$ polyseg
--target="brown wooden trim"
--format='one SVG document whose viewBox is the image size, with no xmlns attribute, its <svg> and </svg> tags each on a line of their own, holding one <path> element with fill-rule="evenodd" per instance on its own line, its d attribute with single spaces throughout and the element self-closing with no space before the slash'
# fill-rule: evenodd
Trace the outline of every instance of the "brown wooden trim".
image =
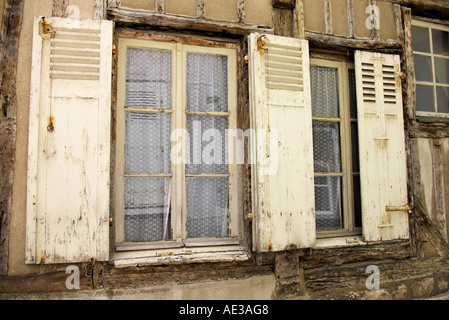
<svg viewBox="0 0 449 320">
<path fill-rule="evenodd" d="M 150 25 L 154 27 L 160 27 L 184 30 L 192 30 L 219 33 L 227 33 L 239 35 L 247 35 L 254 32 L 273 34 L 273 28 L 256 25 L 219 21 L 215 21 L 203 19 L 157 13 L 126 8 L 107 8 L 107 14 L 109 19 L 114 21 L 132 25 L 138 24 L 143 25 Z"/>
<path fill-rule="evenodd" d="M 19 42 L 23 16 L 24 0 L 6 0 L 3 15 L 3 24 L 1 28 L 0 69 L 0 79 L 1 83 L 0 100 L 0 105 L 1 109 L 0 116 L 0 173 L 2 181 L 0 185 L 0 275 L 6 275 L 8 271 L 9 247 L 9 235 L 11 211 L 12 193 L 13 177 L 14 171 L 17 118 L 17 106 L 16 79 Z"/>
</svg>

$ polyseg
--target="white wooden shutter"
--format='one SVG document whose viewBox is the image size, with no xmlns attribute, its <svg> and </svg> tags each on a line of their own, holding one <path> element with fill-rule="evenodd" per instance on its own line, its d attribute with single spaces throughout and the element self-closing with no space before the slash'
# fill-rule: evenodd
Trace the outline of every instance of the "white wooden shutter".
<svg viewBox="0 0 449 320">
<path fill-rule="evenodd" d="M 308 42 L 304 40 L 267 35 L 251 34 L 249 44 L 250 78 L 250 118 L 252 131 L 251 148 L 253 206 L 253 247 L 256 252 L 280 251 L 314 246 L 316 237 L 315 224 L 315 217 L 312 122 L 310 87 Z"/>
<path fill-rule="evenodd" d="M 110 134 L 112 37 L 113 23 L 109 21 L 75 20 L 60 18 L 35 18 L 34 25 L 30 105 L 27 195 L 26 263 L 67 263 L 88 261 L 92 258 L 99 260 L 108 260 L 109 250 L 109 191 L 110 169 Z"/>
<path fill-rule="evenodd" d="M 401 83 L 400 74 L 400 59 L 398 55 L 393 55 L 368 52 L 356 51 L 355 58 L 357 89 L 360 162 L 361 192 L 362 204 L 362 222 L 363 234 L 366 241 L 390 240 L 395 239 L 408 239 L 408 211 L 389 211 L 392 209 L 407 206 L 407 177 Z"/>
</svg>

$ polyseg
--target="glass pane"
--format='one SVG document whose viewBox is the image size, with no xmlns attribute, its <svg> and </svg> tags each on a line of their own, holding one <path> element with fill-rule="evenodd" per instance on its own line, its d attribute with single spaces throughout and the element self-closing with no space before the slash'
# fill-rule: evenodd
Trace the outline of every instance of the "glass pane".
<svg viewBox="0 0 449 320">
<path fill-rule="evenodd" d="M 227 70 L 227 56 L 209 54 L 187 53 L 187 110 L 202 111 L 228 111 L 228 88 L 227 81 L 228 77 Z"/>
<path fill-rule="evenodd" d="M 434 90 L 433 86 L 420 85 L 416 85 L 416 100 L 417 98 L 416 107 L 417 112 L 418 111 L 429 112 L 435 112 L 434 94 Z"/>
<path fill-rule="evenodd" d="M 153 241 L 168 240 L 172 239 L 170 220 L 170 178 L 126 178 L 125 183 L 125 221 L 124 225 L 125 231 L 125 242 L 138 242 Z"/>
<path fill-rule="evenodd" d="M 126 173 L 171 173 L 171 162 L 170 158 L 171 148 L 171 143 L 170 139 L 171 131 L 171 115 L 162 113 L 126 112 L 125 156 L 125 167 Z"/>
<path fill-rule="evenodd" d="M 445 84 L 449 84 L 449 59 L 439 58 L 435 57 L 434 59 L 435 67 L 435 74 L 436 82 L 438 83 Z"/>
<path fill-rule="evenodd" d="M 415 72 L 415 77 L 417 81 L 420 81 L 433 82 L 433 77 L 432 68 L 431 57 L 419 55 L 414 54 Z"/>
<path fill-rule="evenodd" d="M 312 115 L 317 117 L 338 118 L 339 116 L 339 106 L 338 83 L 338 70 L 334 68 L 312 66 L 311 69 L 312 103 Z"/>
<path fill-rule="evenodd" d="M 438 87 L 437 85 L 436 89 L 437 95 L 437 102 L 438 112 L 443 113 L 449 113 L 449 88 L 447 87 Z"/>
<path fill-rule="evenodd" d="M 341 177 L 315 177 L 315 196 L 316 218 L 316 227 L 317 231 L 325 231 L 343 229 L 342 204 L 342 188 Z"/>
<path fill-rule="evenodd" d="M 412 26 L 413 48 L 414 51 L 418 51 L 423 52 L 430 53 L 429 29 L 427 28 L 420 27 L 416 26 Z"/>
<path fill-rule="evenodd" d="M 433 29 L 432 30 L 433 51 L 434 54 L 447 55 L 449 56 L 449 32 L 441 30 Z"/>
<path fill-rule="evenodd" d="M 359 151 L 358 130 L 358 126 L 357 122 L 351 122 L 351 136 L 352 156 L 352 167 L 353 172 L 358 172 L 360 171 L 359 166 Z"/>
<path fill-rule="evenodd" d="M 126 106 L 131 107 L 165 109 L 171 109 L 171 52 L 166 50 L 128 48 L 127 55 Z"/>
<path fill-rule="evenodd" d="M 229 185 L 228 178 L 187 178 L 187 234 L 188 238 L 221 237 L 225 237 L 229 236 L 228 221 L 228 211 Z"/>
<path fill-rule="evenodd" d="M 357 119 L 357 105 L 356 88 L 356 84 L 355 71 L 353 70 L 348 70 L 349 76 L 349 88 L 350 108 L 350 117 L 353 119 Z"/>
<path fill-rule="evenodd" d="M 354 224 L 355 222 L 355 227 L 362 227 L 362 218 L 361 214 L 362 210 L 361 205 L 361 197 L 360 176 L 358 175 L 354 175 L 353 180 L 354 200 L 354 213 L 355 219 Z"/>
<path fill-rule="evenodd" d="M 340 134 L 339 123 L 319 121 L 313 121 L 313 137 L 314 159 L 314 172 L 341 172 L 340 151 Z"/>
<path fill-rule="evenodd" d="M 228 129 L 228 117 L 219 116 L 197 115 L 187 115 L 187 128 L 190 138 L 187 143 L 187 159 L 189 159 L 186 169 L 186 173 L 190 174 L 211 173 L 228 173 L 229 166 L 228 155 L 228 141 L 226 129 Z"/>
</svg>

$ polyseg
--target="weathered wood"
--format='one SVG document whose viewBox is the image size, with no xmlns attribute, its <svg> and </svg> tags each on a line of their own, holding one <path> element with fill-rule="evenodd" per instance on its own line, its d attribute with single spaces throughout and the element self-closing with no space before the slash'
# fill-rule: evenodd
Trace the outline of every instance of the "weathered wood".
<svg viewBox="0 0 449 320">
<path fill-rule="evenodd" d="M 402 51 L 402 45 L 399 41 L 387 40 L 378 40 L 358 39 L 341 37 L 332 35 L 328 35 L 305 31 L 305 39 L 310 41 L 311 45 L 315 47 L 322 48 L 340 50 L 354 49 L 367 50 L 373 50 L 392 53 L 398 53 Z"/>
<path fill-rule="evenodd" d="M 205 0 L 198 0 L 197 5 L 197 18 L 200 19 L 205 19 Z"/>
<path fill-rule="evenodd" d="M 348 21 L 349 34 L 350 38 L 354 38 L 355 37 L 355 33 L 354 14 L 354 0 L 347 0 Z"/>
<path fill-rule="evenodd" d="M 384 209 L 388 206 L 402 206 L 407 204 L 407 180 L 402 95 L 400 76 L 400 56 L 360 51 L 355 51 L 355 66 L 356 74 L 360 161 L 360 168 L 363 234 L 366 241 L 409 239 L 408 226 L 408 213 L 400 212 L 389 213 Z"/>
<path fill-rule="evenodd" d="M 251 124 L 254 131 L 251 143 L 253 207 L 253 250 L 259 252 L 280 251 L 314 246 L 315 239 L 314 197 L 313 174 L 312 126 L 308 49 L 308 43 L 304 40 L 274 36 L 261 37 L 257 34 L 252 34 L 250 38 L 249 60 L 250 64 L 250 106 Z M 283 59 L 276 58 L 286 53 L 290 55 Z"/>
<path fill-rule="evenodd" d="M 245 23 L 245 16 L 246 18 L 245 11 L 245 0 L 238 0 L 237 3 L 238 23 Z"/>
<path fill-rule="evenodd" d="M 94 20 L 101 20 L 104 18 L 105 12 L 104 0 L 95 0 L 94 7 Z"/>
<path fill-rule="evenodd" d="M 304 23 L 304 13 L 303 0 L 297 0 L 295 8 L 293 13 L 294 17 L 294 34 L 296 38 L 298 38 L 303 39 L 305 30 Z"/>
<path fill-rule="evenodd" d="M 156 0 L 155 3 L 155 12 L 163 14 L 164 12 L 165 14 L 165 0 Z"/>
<path fill-rule="evenodd" d="M 6 275 L 8 271 L 9 245 L 9 239 L 11 212 L 12 190 L 16 144 L 17 114 L 17 101 L 16 82 L 19 41 L 23 16 L 23 9 L 24 5 L 23 0 L 9 0 L 5 2 L 4 12 L 0 12 L 3 16 L 2 23 L 0 27 L 0 89 L 0 177 L 3 181 L 0 185 L 0 275 Z"/>
<path fill-rule="evenodd" d="M 70 19 L 58 18 L 47 18 L 48 22 L 52 24 L 54 35 L 52 39 L 44 40 L 39 33 L 41 18 L 36 17 L 34 23 L 28 147 L 26 263 L 58 263 L 81 262 L 94 258 L 103 261 L 108 259 L 109 221 L 110 100 L 112 41 L 112 22 L 108 21 L 81 20 L 75 25 Z M 54 68 L 50 68 L 51 52 L 51 41 L 56 51 L 61 40 L 74 36 L 83 37 L 79 30 L 90 32 L 88 38 L 97 40 L 89 42 L 89 46 L 64 47 L 62 62 L 54 64 Z M 98 58 L 88 67 L 73 57 L 73 52 L 79 51 Z"/>
<path fill-rule="evenodd" d="M 273 8 L 273 20 L 274 34 L 279 36 L 290 37 L 294 37 L 294 26 L 293 11 L 284 9 Z"/>
<path fill-rule="evenodd" d="M 405 260 L 401 261 L 389 260 L 372 263 L 379 268 L 380 276 L 380 290 L 366 290 L 366 281 L 369 275 L 366 271 L 370 263 L 359 263 L 340 266 L 342 267 L 323 268 L 305 271 L 305 277 L 308 293 L 312 299 L 368 299 L 372 294 L 381 293 L 388 299 L 410 299 L 426 297 L 447 291 L 447 285 L 440 285 L 447 282 L 447 278 L 449 275 L 449 265 L 446 261 L 438 259 L 430 259 L 426 260 Z M 429 284 L 428 288 L 419 288 L 420 283 Z M 434 272 L 438 269 L 438 273 Z"/>
<path fill-rule="evenodd" d="M 251 25 L 239 23 L 215 21 L 202 19 L 162 14 L 122 8 L 108 8 L 107 12 L 108 18 L 122 24 L 136 27 L 139 29 L 146 25 L 150 25 L 153 27 L 159 27 L 170 28 L 174 30 L 192 30 L 210 32 L 223 34 L 224 33 L 243 35 L 247 35 L 253 32 L 258 32 L 270 34 L 273 34 L 273 29 L 261 27 L 258 25 Z"/>
<path fill-rule="evenodd" d="M 449 2 L 445 0 L 382 0 L 388 2 L 389 2 L 410 8 L 413 15 L 425 16 L 430 17 L 437 17 L 441 19 L 449 19 Z"/>
<path fill-rule="evenodd" d="M 67 8 L 69 4 L 69 0 L 53 0 L 52 15 L 54 17 L 67 17 Z"/>
<path fill-rule="evenodd" d="M 272 4 L 273 8 L 278 8 L 282 9 L 293 10 L 295 7 L 295 0 L 272 0 Z"/>
<path fill-rule="evenodd" d="M 325 29 L 325 33 L 328 34 L 333 34 L 333 30 L 332 11 L 332 4 L 330 0 L 324 0 L 324 15 Z"/>
<path fill-rule="evenodd" d="M 447 259 L 449 256 L 449 246 L 444 237 L 438 229 L 431 220 L 429 215 L 426 211 L 425 207 L 422 202 L 420 198 L 415 198 L 415 211 L 414 209 L 415 220 L 420 229 L 420 232 L 425 234 L 427 239 L 430 241 L 434 248 L 441 257 Z M 419 238 L 422 239 L 422 237 Z"/>
</svg>

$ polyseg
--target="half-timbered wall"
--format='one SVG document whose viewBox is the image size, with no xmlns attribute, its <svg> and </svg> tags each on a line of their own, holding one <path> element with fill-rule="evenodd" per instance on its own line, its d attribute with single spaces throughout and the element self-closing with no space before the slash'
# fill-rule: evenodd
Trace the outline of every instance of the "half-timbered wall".
<svg viewBox="0 0 449 320">
<path fill-rule="evenodd" d="M 159 286 L 168 285 L 167 297 L 191 297 L 187 292 L 173 289 L 181 283 L 194 296 L 204 294 L 198 283 L 205 280 L 210 281 L 210 288 L 217 288 L 226 280 L 230 289 L 244 286 L 255 288 L 247 298 L 269 298 L 308 294 L 312 297 L 348 297 L 348 292 L 357 288 L 356 298 L 374 298 L 376 294 L 364 291 L 365 267 L 374 263 L 382 268 L 387 298 L 399 299 L 427 296 L 449 290 L 449 267 L 446 260 L 449 255 L 449 125 L 446 119 L 423 118 L 416 114 L 415 71 L 412 52 L 411 21 L 417 19 L 449 25 L 449 4 L 443 0 L 409 0 L 405 1 L 385 0 L 179 0 L 28 0 L 18 1 L 0 0 L 1 111 L 0 118 L 1 147 L 0 242 L 0 275 L 9 275 L 0 279 L 0 293 L 14 293 L 52 291 L 65 291 L 66 264 L 26 264 L 27 181 L 30 123 L 30 101 L 33 22 L 35 16 L 62 17 L 75 19 L 111 20 L 115 22 L 115 44 L 119 35 L 153 38 L 153 34 L 170 41 L 177 37 L 197 39 L 195 44 L 205 41 L 233 40 L 237 54 L 237 76 L 238 82 L 237 125 L 244 130 L 250 128 L 250 75 L 247 64 L 249 35 L 254 32 L 305 39 L 313 57 L 353 62 L 355 50 L 400 55 L 402 70 L 395 70 L 402 83 L 402 102 L 404 114 L 405 152 L 407 167 L 407 201 L 412 210 L 409 216 L 409 239 L 361 244 L 350 237 L 335 239 L 318 239 L 316 247 L 304 250 L 257 253 L 252 251 L 252 212 L 251 193 L 253 189 L 250 165 L 239 168 L 240 195 L 242 202 L 240 231 L 248 247 L 250 259 L 243 261 L 169 265 L 165 267 L 143 265 L 129 268 L 115 268 L 96 261 L 77 263 L 83 271 L 81 289 L 155 288 L 147 297 L 160 297 Z M 116 103 L 116 65 L 112 66 L 112 109 Z M 114 155 L 115 119 L 111 113 L 111 154 Z M 110 247 L 113 252 L 114 230 L 110 229 Z M 231 291 L 219 291 L 224 298 L 232 295 Z M 111 174 L 115 159 L 111 156 Z"/>
</svg>

